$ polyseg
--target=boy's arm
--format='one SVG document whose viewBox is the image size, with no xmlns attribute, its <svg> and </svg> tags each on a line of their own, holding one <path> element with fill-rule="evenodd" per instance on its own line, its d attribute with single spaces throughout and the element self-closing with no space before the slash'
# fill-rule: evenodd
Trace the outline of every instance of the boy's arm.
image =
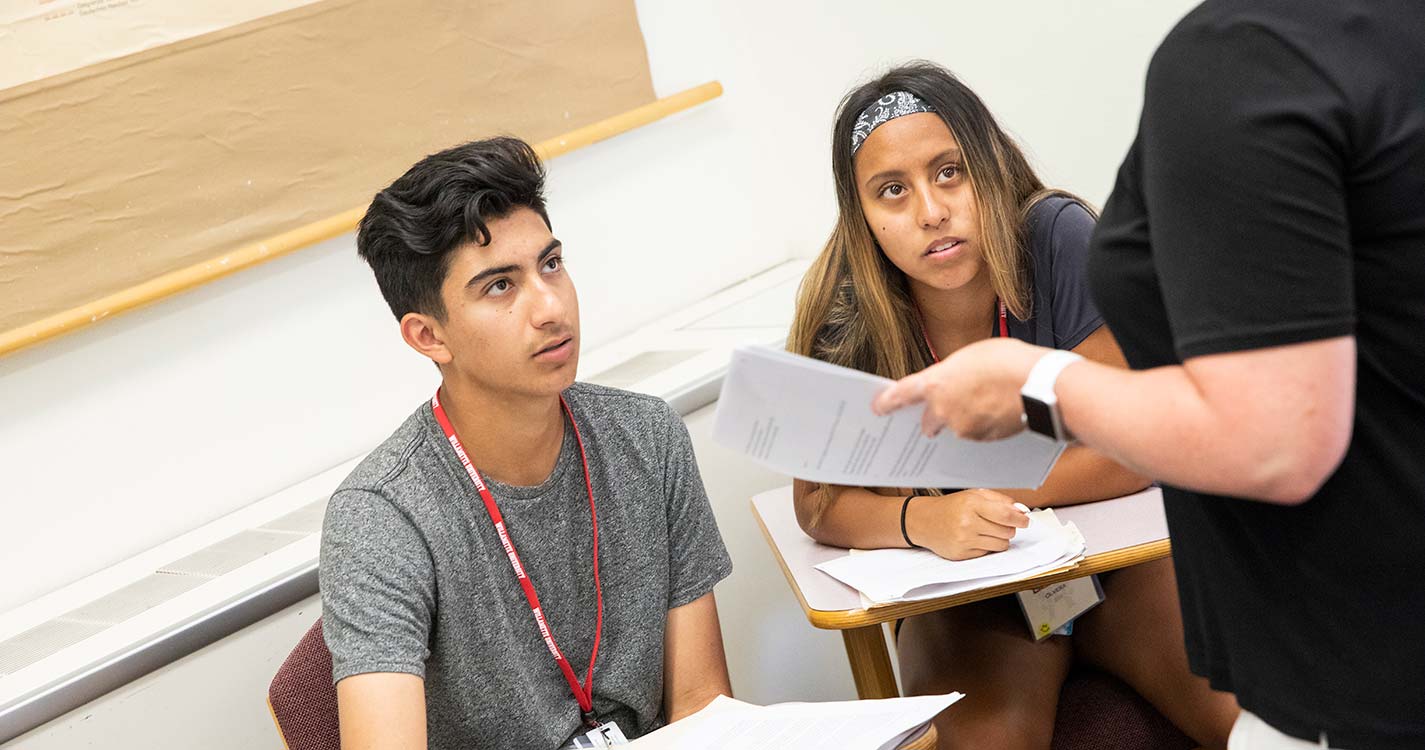
<svg viewBox="0 0 1425 750">
<path fill-rule="evenodd" d="M 347 489 L 333 494 L 323 524 L 319 579 L 321 591 L 323 637 L 332 656 L 341 742 L 343 750 L 424 750 L 427 746 L 424 670 L 436 597 L 434 565 L 427 546 L 411 519 L 380 494 L 365 490 Z"/>
<path fill-rule="evenodd" d="M 687 604 L 668 611 L 665 636 L 664 695 L 664 713 L 669 724 L 697 712 L 719 695 L 732 695 L 714 594 L 710 592 Z"/>
<path fill-rule="evenodd" d="M 341 745 L 342 750 L 424 750 L 427 746 L 427 722 L 423 680 L 415 675 L 400 673 L 365 673 L 347 677 L 336 683 Z"/>
</svg>

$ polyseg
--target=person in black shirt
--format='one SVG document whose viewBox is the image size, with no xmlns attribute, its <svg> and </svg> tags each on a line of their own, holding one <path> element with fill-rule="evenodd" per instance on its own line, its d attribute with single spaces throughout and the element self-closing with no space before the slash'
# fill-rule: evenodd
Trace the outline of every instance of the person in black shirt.
<svg viewBox="0 0 1425 750">
<path fill-rule="evenodd" d="M 1210 0 L 1192 11 L 1164 40 L 1149 68 L 1141 124 L 1097 229 L 1090 253 L 1090 286 L 1135 373 L 1081 361 L 1065 365 L 1051 385 L 1064 426 L 1087 445 L 1164 484 L 1190 664 L 1218 688 L 1234 692 L 1243 710 L 1231 747 L 1346 747 L 1355 750 L 1425 747 L 1425 605 L 1425 471 L 1420 458 L 1425 440 L 1425 4 L 1404 0 Z M 928 428 L 989 440 L 1022 429 L 1021 387 L 1048 350 L 1011 340 L 989 340 L 965 348 L 935 367 L 904 379 L 876 399 L 881 412 L 926 400 Z"/>
</svg>

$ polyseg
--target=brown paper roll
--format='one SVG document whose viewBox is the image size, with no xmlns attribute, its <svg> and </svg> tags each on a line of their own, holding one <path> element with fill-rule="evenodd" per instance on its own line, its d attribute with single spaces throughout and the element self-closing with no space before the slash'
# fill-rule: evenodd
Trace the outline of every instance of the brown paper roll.
<svg viewBox="0 0 1425 750">
<path fill-rule="evenodd" d="M 372 194 L 425 154 L 473 138 L 508 132 L 538 143 L 652 102 L 646 55 L 632 0 L 469 2 L 450 0 L 327 0 L 316 4 L 0 92 L 0 332 L 1 354 L 349 229 Z"/>
</svg>

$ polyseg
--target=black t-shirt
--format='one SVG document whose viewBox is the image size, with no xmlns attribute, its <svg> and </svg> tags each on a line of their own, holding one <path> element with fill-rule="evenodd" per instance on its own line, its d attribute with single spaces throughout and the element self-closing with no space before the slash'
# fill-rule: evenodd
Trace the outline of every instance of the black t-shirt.
<svg viewBox="0 0 1425 750">
<path fill-rule="evenodd" d="M 1354 335 L 1358 347 L 1355 415 L 1348 455 L 1315 497 L 1299 507 L 1286 507 L 1165 488 L 1191 666 L 1218 688 L 1235 692 L 1242 706 L 1288 734 L 1313 740 L 1324 729 L 1334 745 L 1356 749 L 1425 747 L 1425 470 L 1425 4 L 1414 0 L 1275 0 L 1252 2 L 1210 1 L 1195 9 L 1165 39 L 1150 65 L 1140 128 L 1099 224 L 1090 255 L 1091 287 L 1131 366 L 1138 369 L 1179 363 L 1191 357 Z"/>
</svg>

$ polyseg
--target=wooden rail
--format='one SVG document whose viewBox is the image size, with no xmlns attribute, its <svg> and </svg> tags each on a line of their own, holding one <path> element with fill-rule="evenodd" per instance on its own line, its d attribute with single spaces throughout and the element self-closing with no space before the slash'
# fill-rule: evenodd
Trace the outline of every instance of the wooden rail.
<svg viewBox="0 0 1425 750">
<path fill-rule="evenodd" d="M 0 334 L 0 357 L 16 351 L 199 286 L 231 274 L 354 230 L 365 210 L 363 205 L 277 235 L 262 241 L 246 245 L 205 261 L 168 273 L 77 307 Z M 536 144 L 534 148 L 541 158 L 547 160 L 640 127 L 718 97 L 723 93 L 721 83 L 714 81 L 684 91 Z"/>
</svg>

